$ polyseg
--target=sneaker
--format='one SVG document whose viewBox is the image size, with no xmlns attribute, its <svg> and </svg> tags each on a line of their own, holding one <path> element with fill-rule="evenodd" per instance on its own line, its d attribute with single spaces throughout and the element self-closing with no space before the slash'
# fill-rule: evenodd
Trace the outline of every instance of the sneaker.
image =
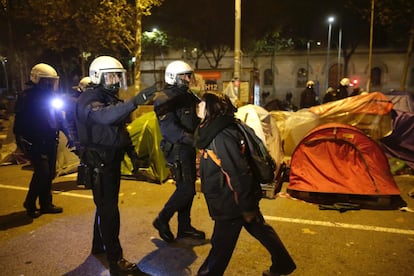
<svg viewBox="0 0 414 276">
<path fill-rule="evenodd" d="M 191 229 L 186 230 L 182 230 L 178 232 L 177 238 L 188 238 L 200 240 L 204 240 L 205 238 L 205 233 L 202 231 L 198 230 L 193 227 L 189 228 Z"/>
<path fill-rule="evenodd" d="M 61 213 L 63 212 L 63 208 L 56 206 L 52 204 L 50 206 L 46 207 L 42 207 L 40 210 L 41 213 L 44 214 L 52 214 Z"/>
<path fill-rule="evenodd" d="M 31 205 L 26 202 L 25 203 L 24 201 L 23 206 L 26 210 L 27 215 L 32 218 L 38 218 L 41 214 L 41 212 L 34 206 L 29 206 Z"/>
<path fill-rule="evenodd" d="M 174 240 L 174 236 L 169 227 L 168 223 L 164 223 L 158 218 L 154 220 L 153 225 L 158 231 L 160 236 L 164 241 L 169 242 L 173 242 Z"/>
<path fill-rule="evenodd" d="M 150 275 L 146 273 L 142 271 L 141 271 L 135 263 L 132 263 L 123 258 L 120 259 L 120 260 L 115 263 L 110 263 L 110 274 L 111 276 L 124 275 L 131 275 L 129 274 L 136 275 Z"/>
</svg>

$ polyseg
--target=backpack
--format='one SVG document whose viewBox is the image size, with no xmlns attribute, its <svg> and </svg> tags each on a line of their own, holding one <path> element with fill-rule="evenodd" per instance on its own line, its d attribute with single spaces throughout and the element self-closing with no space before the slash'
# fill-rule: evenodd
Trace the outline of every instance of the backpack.
<svg viewBox="0 0 414 276">
<path fill-rule="evenodd" d="M 261 184 L 265 184 L 274 182 L 275 178 L 275 174 L 277 167 L 275 160 L 273 159 L 262 140 L 255 134 L 254 130 L 244 123 L 240 121 L 236 124 L 244 136 L 246 145 L 248 149 L 248 161 L 256 178 L 258 179 Z"/>
</svg>

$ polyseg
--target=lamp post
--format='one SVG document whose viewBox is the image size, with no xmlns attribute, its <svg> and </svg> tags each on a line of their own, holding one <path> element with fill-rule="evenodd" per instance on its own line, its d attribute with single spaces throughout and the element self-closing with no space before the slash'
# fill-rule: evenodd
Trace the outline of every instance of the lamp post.
<svg viewBox="0 0 414 276">
<path fill-rule="evenodd" d="M 329 27 L 328 30 L 328 40 L 326 64 L 325 77 L 326 78 L 325 91 L 328 89 L 329 83 L 329 63 L 330 51 L 331 41 L 332 23 L 334 22 L 335 18 L 331 16 L 331 17 L 328 18 Z"/>
<path fill-rule="evenodd" d="M 338 40 L 338 58 L 337 65 L 338 63 L 337 70 L 337 82 L 339 82 L 341 78 L 341 68 L 342 70 L 341 63 L 341 56 L 342 38 L 342 28 L 339 29 Z"/>
<path fill-rule="evenodd" d="M 309 40 L 308 42 L 307 40 L 307 51 L 306 68 L 307 76 L 307 80 L 309 80 L 310 61 L 311 46 L 313 42 L 316 46 L 320 46 L 322 42 L 318 41 Z"/>
<path fill-rule="evenodd" d="M 306 68 L 307 80 L 309 80 L 309 63 L 310 49 L 311 43 L 309 40 L 307 43 L 307 57 Z"/>
<path fill-rule="evenodd" d="M 240 52 L 241 46 L 241 0 L 235 0 L 235 18 L 234 49 L 234 78 L 240 78 L 241 64 L 241 50 Z"/>
</svg>

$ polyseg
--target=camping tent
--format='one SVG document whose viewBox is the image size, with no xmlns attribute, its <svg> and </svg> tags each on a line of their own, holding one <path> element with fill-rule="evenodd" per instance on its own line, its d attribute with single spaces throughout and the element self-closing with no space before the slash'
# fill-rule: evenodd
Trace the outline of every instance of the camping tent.
<svg viewBox="0 0 414 276">
<path fill-rule="evenodd" d="M 391 157 L 395 157 L 400 159 L 404 161 L 409 166 L 414 169 L 414 113 L 404 112 L 396 110 L 393 110 L 393 131 L 390 135 L 385 137 L 380 140 L 382 148 L 387 156 Z"/>
<path fill-rule="evenodd" d="M 169 177 L 169 170 L 166 165 L 166 161 L 160 148 L 161 134 L 155 112 L 152 111 L 144 113 L 127 126 L 127 129 L 130 135 L 131 139 L 139 158 L 143 162 L 139 166 L 146 170 L 148 176 L 157 182 L 163 182 Z M 126 154 L 121 166 L 121 173 L 124 175 L 132 175 L 132 165 L 129 158 Z"/>
<path fill-rule="evenodd" d="M 331 122 L 347 124 L 354 126 L 361 130 L 370 137 L 377 140 L 390 134 L 392 130 L 392 126 L 390 112 L 393 106 L 389 98 L 379 92 L 374 92 L 367 94 L 359 95 L 315 106 L 309 108 L 301 109 L 296 112 L 280 111 L 271 111 L 270 113 L 277 123 L 283 143 L 284 155 L 291 156 L 295 148 L 304 137 L 306 133 L 315 127 Z"/>
<path fill-rule="evenodd" d="M 390 209 L 400 207 L 404 204 L 400 196 L 400 191 L 394 180 L 386 157 L 377 143 L 357 128 L 349 125 L 336 123 L 329 123 L 317 127 L 308 133 L 299 144 L 292 155 L 290 173 L 290 182 L 287 188 L 288 193 L 292 196 L 307 201 L 317 203 L 330 204 L 340 202 L 361 204 L 361 208 L 384 209 Z"/>
<path fill-rule="evenodd" d="M 393 109 L 391 113 L 393 132 L 388 136 L 385 137 L 380 140 L 382 148 L 387 156 L 391 158 L 397 158 L 403 161 L 414 170 L 414 95 L 403 92 L 398 92 L 394 91 L 393 93 L 385 95 L 393 102 Z"/>
<path fill-rule="evenodd" d="M 77 155 L 71 151 L 66 147 L 67 141 L 65 135 L 61 132 L 59 132 L 59 142 L 57 151 L 56 170 L 56 175 L 58 176 L 76 172 L 79 164 L 79 159 Z M 15 141 L 15 137 L 13 132 L 14 116 L 9 116 L 9 126 L 7 134 L 0 151 L 0 164 L 23 164 L 29 161 L 24 157 L 22 152 L 17 148 Z"/>
<path fill-rule="evenodd" d="M 278 127 L 275 120 L 267 110 L 261 107 L 256 105 L 249 104 L 239 107 L 237 112 L 235 116 L 252 128 L 260 139 L 265 142 L 267 148 L 279 167 L 283 160 L 284 156 L 281 144 L 281 140 Z"/>
<path fill-rule="evenodd" d="M 402 91 L 392 91 L 392 92 L 385 94 L 390 100 L 393 104 L 393 109 L 396 110 L 413 113 L 414 111 L 414 94 Z"/>
</svg>

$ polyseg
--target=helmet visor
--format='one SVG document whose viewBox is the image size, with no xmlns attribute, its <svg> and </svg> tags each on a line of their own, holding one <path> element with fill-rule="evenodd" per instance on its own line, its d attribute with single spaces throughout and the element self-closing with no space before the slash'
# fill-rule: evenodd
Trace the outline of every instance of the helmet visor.
<svg viewBox="0 0 414 276">
<path fill-rule="evenodd" d="M 189 87 L 190 82 L 192 78 L 192 72 L 185 72 L 187 73 L 179 74 L 178 74 L 176 78 L 176 82 L 178 87 Z"/>
<path fill-rule="evenodd" d="M 103 72 L 103 85 L 106 89 L 113 90 L 126 89 L 127 87 L 125 70 L 121 72 Z"/>
<path fill-rule="evenodd" d="M 59 87 L 59 78 L 53 78 L 45 77 L 41 77 L 38 82 L 37 85 L 41 87 L 46 90 L 55 92 L 58 91 Z"/>
</svg>

